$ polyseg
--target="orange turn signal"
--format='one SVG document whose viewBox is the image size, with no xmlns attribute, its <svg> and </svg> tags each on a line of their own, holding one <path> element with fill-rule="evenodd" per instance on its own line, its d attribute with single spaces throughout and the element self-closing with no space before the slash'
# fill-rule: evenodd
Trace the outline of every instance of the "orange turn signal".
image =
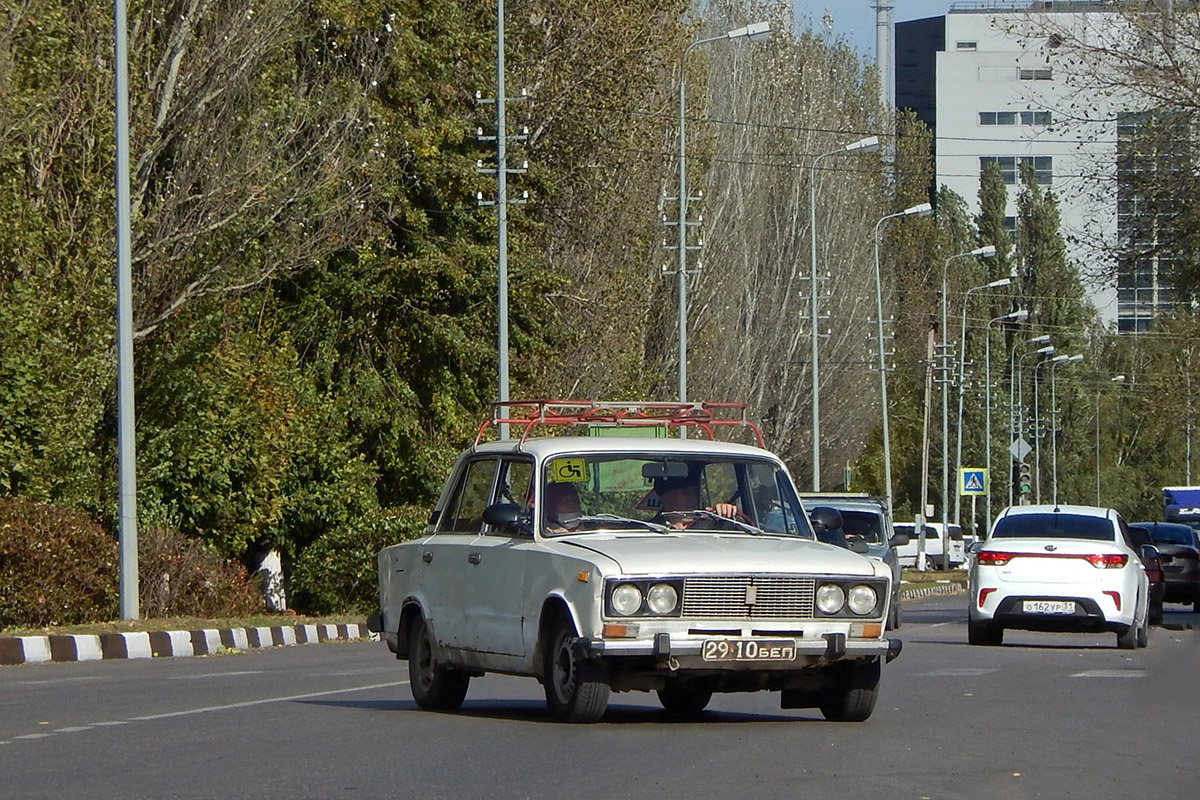
<svg viewBox="0 0 1200 800">
<path fill-rule="evenodd" d="M 577 574 L 577 581 L 585 583 L 589 581 L 590 573 L 586 571 L 579 571 Z"/>
</svg>

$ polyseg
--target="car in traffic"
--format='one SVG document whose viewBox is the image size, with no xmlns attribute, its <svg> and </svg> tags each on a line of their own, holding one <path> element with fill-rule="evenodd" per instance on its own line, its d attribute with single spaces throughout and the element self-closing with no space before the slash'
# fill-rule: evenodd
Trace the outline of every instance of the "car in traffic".
<svg viewBox="0 0 1200 800">
<path fill-rule="evenodd" d="M 1191 604 L 1193 612 L 1200 613 L 1200 536 L 1192 526 L 1180 523 L 1164 522 L 1139 522 L 1135 524 L 1148 530 L 1159 553 L 1162 564 L 1165 585 L 1164 602 Z"/>
<path fill-rule="evenodd" d="M 1131 541 L 1139 553 L 1141 562 L 1149 582 L 1149 620 L 1151 625 L 1161 625 L 1163 621 L 1165 590 L 1165 574 L 1163 568 L 1163 561 L 1148 528 L 1135 524 L 1129 524 L 1128 529 Z"/>
<path fill-rule="evenodd" d="M 421 709 L 453 710 L 463 704 L 471 679 L 491 672 L 532 677 L 542 683 L 550 716 L 562 722 L 594 722 L 602 717 L 612 691 L 654 691 L 668 713 L 696 715 L 717 692 L 779 691 L 781 708 L 818 708 L 829 721 L 861 721 L 871 716 L 879 691 L 882 665 L 899 654 L 901 642 L 884 636 L 893 575 L 885 563 L 816 541 L 784 462 L 761 446 L 694 438 L 563 436 L 529 437 L 536 425 L 633 425 L 713 431 L 716 411 L 701 404 L 630 404 L 510 403 L 490 423 L 524 426 L 520 438 L 476 444 L 460 455 L 445 483 L 423 537 L 384 548 L 378 555 L 379 611 L 371 617 L 390 650 L 408 663 L 413 698 Z"/>
<path fill-rule="evenodd" d="M 940 522 L 926 521 L 923 525 L 925 540 L 926 566 L 939 571 L 944 568 L 945 538 L 942 534 L 942 526 Z M 894 523 L 895 532 L 904 534 L 907 538 L 907 543 L 898 547 L 897 553 L 901 567 L 916 567 L 919 551 L 919 536 L 914 523 Z M 961 526 L 953 523 L 949 524 L 950 569 L 961 567 L 966 561 L 966 547 Z"/>
<path fill-rule="evenodd" d="M 897 550 L 909 542 L 907 534 L 895 532 L 886 499 L 862 493 L 801 493 L 800 498 L 805 510 L 811 514 L 815 509 L 825 507 L 836 509 L 840 513 L 844 535 L 849 538 L 861 540 L 866 546 L 866 555 L 887 565 L 893 576 L 892 597 L 886 628 L 893 631 L 901 626 L 901 569 Z"/>
<path fill-rule="evenodd" d="M 1114 509 L 1085 506 L 1030 505 L 1004 508 L 996 519 L 986 541 L 973 543 L 968 579 L 968 639 L 971 645 L 1001 645 L 1005 630 L 1115 632 L 1120 649 L 1133 649 L 1148 644 L 1149 616 L 1149 582 L 1124 520 Z"/>
</svg>

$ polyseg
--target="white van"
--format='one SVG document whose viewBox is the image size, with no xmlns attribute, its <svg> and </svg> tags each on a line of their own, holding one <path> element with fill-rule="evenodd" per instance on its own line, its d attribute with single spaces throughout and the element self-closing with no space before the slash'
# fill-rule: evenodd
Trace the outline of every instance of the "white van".
<svg viewBox="0 0 1200 800">
<path fill-rule="evenodd" d="M 926 522 L 924 527 L 925 537 L 925 551 L 927 558 L 927 567 L 934 569 L 941 569 L 943 565 L 943 544 L 942 527 L 940 522 Z M 896 549 L 900 566 L 912 567 L 916 565 L 919 544 L 914 523 L 895 522 L 894 533 L 906 533 L 910 539 L 907 544 Z M 963 565 L 966 559 L 965 546 L 961 526 L 952 523 L 949 527 L 950 531 L 950 566 L 954 568 Z"/>
</svg>

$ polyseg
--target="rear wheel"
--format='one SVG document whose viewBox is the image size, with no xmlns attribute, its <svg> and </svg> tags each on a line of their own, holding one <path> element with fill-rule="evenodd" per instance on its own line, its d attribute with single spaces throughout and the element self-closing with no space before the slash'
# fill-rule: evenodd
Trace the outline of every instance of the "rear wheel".
<svg viewBox="0 0 1200 800">
<path fill-rule="evenodd" d="M 820 705 L 820 709 L 826 720 L 840 722 L 855 722 L 864 721 L 871 716 L 878 697 L 881 672 L 881 660 L 877 657 L 866 661 L 845 662 L 829 668 L 834 671 L 835 685 L 825 693 Z"/>
<path fill-rule="evenodd" d="M 1003 628 L 991 623 L 968 620 L 968 640 L 970 645 L 991 646 L 997 646 L 1003 643 Z"/>
<path fill-rule="evenodd" d="M 1150 612 L 1149 609 L 1146 616 L 1142 624 L 1138 629 L 1137 636 L 1137 647 L 1142 648 L 1147 647 L 1149 642 Z"/>
<path fill-rule="evenodd" d="M 560 616 L 548 626 L 546 638 L 543 642 L 544 682 L 547 704 L 552 718 L 561 722 L 589 723 L 598 721 L 604 715 L 611 688 L 603 682 L 587 679 L 582 675 L 581 664 L 574 647 L 574 642 L 578 638 L 572 624 Z"/>
<path fill-rule="evenodd" d="M 682 682 L 671 682 L 656 692 L 664 709 L 672 715 L 684 717 L 697 715 L 705 709 L 711 700 L 713 694 L 712 690 L 692 683 Z"/>
<path fill-rule="evenodd" d="M 432 633 L 426 621 L 422 618 L 413 627 L 410 640 L 408 660 L 411 692 L 415 701 L 420 708 L 428 710 L 454 710 L 461 706 L 468 690 L 470 679 L 468 674 L 439 664 L 436 659 Z"/>
</svg>

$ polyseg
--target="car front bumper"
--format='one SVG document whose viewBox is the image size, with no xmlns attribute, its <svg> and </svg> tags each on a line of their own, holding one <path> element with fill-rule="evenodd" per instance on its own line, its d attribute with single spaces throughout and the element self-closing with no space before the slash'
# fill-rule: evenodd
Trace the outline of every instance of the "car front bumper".
<svg viewBox="0 0 1200 800">
<path fill-rule="evenodd" d="M 882 657 L 889 663 L 900 654 L 903 645 L 901 639 L 859 639 L 847 637 L 845 633 L 833 632 L 811 639 L 800 639 L 789 637 L 752 637 L 757 639 L 794 647 L 795 658 L 791 660 L 760 660 L 710 661 L 703 658 L 704 643 L 713 637 L 672 637 L 667 633 L 659 633 L 652 639 L 637 639 L 629 640 L 580 638 L 577 642 L 578 653 L 585 658 L 634 657 L 652 657 L 659 661 L 715 669 L 739 669 L 756 668 L 778 670 L 810 667 L 815 660 L 833 661 L 850 658 Z"/>
</svg>

